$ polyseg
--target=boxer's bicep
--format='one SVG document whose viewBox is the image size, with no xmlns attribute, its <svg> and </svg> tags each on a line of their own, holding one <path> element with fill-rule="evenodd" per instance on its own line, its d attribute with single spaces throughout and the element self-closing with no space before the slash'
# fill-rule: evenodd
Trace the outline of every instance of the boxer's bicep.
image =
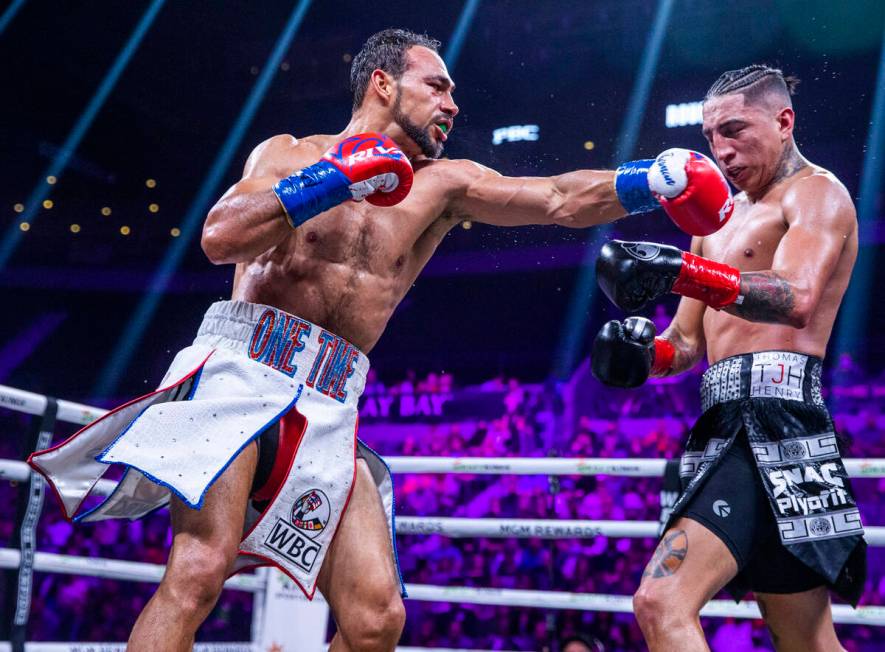
<svg viewBox="0 0 885 652">
<path fill-rule="evenodd" d="M 547 209 L 552 199 L 554 189 L 549 180 L 529 177 L 506 177 L 491 169 L 471 161 L 465 161 L 458 171 L 460 177 L 451 203 L 452 213 L 478 222 L 499 226 L 516 226 L 534 224 L 553 223 L 547 216 Z"/>
<path fill-rule="evenodd" d="M 775 252 L 771 269 L 759 272 L 748 272 L 741 275 L 741 301 L 728 309 L 732 313 L 752 321 L 767 323 L 782 323 L 798 328 L 805 328 L 814 313 L 849 238 L 854 236 L 856 229 L 856 217 L 853 205 L 845 189 L 834 179 L 821 175 L 815 175 L 799 181 L 784 197 L 783 214 L 788 227 Z"/>
<path fill-rule="evenodd" d="M 298 163 L 297 142 L 292 136 L 276 136 L 255 147 L 246 163 L 243 178 L 228 189 L 210 210 L 204 223 L 201 244 L 208 258 L 216 264 L 245 262 L 268 250 L 287 236 L 291 229 L 280 204 L 272 189 L 276 181 L 292 172 L 288 167 Z M 305 149 L 305 159 L 313 153 Z"/>
</svg>

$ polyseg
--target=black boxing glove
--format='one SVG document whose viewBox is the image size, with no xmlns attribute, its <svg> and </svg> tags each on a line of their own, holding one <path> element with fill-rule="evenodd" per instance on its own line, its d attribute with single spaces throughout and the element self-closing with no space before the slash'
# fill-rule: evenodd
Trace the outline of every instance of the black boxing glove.
<svg viewBox="0 0 885 652">
<path fill-rule="evenodd" d="M 591 356 L 591 367 L 594 377 L 607 385 L 625 388 L 639 387 L 648 379 L 655 361 L 655 338 L 656 330 L 654 324 L 646 318 L 633 316 L 628 318 L 623 322 L 613 320 L 606 323 L 598 333 L 593 344 Z"/>
<path fill-rule="evenodd" d="M 619 307 L 628 312 L 638 311 L 649 301 L 671 292 L 699 300 L 718 310 L 735 303 L 740 303 L 741 274 L 739 270 L 729 265 L 707 259 L 671 246 L 655 243 L 612 240 L 603 245 L 596 263 L 597 282 L 608 298 Z"/>
<path fill-rule="evenodd" d="M 682 268 L 682 251 L 675 247 L 659 244 L 643 242 L 626 242 L 618 240 L 613 240 L 604 244 L 596 261 L 596 275 L 599 286 L 611 301 L 626 312 L 637 312 L 648 302 L 670 292 Z"/>
</svg>

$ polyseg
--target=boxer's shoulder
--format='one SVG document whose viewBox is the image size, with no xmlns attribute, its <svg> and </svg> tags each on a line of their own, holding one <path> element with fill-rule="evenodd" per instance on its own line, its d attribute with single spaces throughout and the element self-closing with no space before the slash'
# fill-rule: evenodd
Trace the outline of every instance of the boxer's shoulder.
<svg viewBox="0 0 885 652">
<path fill-rule="evenodd" d="M 800 214 L 818 215 L 826 219 L 856 220 L 855 211 L 850 194 L 842 182 L 831 172 L 819 166 L 809 165 L 786 183 L 781 199 L 781 203 L 785 218 Z"/>
<path fill-rule="evenodd" d="M 333 136 L 315 135 L 298 138 L 290 134 L 278 134 L 263 141 L 256 146 L 250 155 L 246 165 L 246 176 L 272 176 L 272 172 L 283 172 L 283 177 L 294 168 L 312 163 L 319 159 L 334 137 Z"/>
<path fill-rule="evenodd" d="M 470 160 L 464 159 L 437 159 L 433 160 L 421 158 L 413 161 L 416 177 L 428 182 L 442 184 L 450 194 L 465 190 L 479 178 L 489 175 L 501 176 L 492 169 Z"/>
<path fill-rule="evenodd" d="M 824 168 L 810 163 L 807 167 L 791 178 L 785 186 L 784 199 L 795 199 L 803 193 L 826 193 L 850 199 L 850 195 L 845 187 L 835 174 Z"/>
</svg>

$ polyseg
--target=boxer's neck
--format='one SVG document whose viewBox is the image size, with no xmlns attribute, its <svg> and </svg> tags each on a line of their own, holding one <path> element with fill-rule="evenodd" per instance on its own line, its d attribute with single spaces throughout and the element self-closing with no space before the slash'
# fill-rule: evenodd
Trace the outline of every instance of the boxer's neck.
<svg viewBox="0 0 885 652">
<path fill-rule="evenodd" d="M 759 189 L 754 191 L 747 191 L 747 197 L 754 203 L 765 197 L 770 190 L 783 180 L 792 176 L 810 164 L 799 152 L 794 140 L 791 137 L 785 144 L 771 179 Z"/>
<path fill-rule="evenodd" d="M 414 159 L 421 155 L 420 149 L 404 133 L 401 127 L 388 114 L 377 112 L 361 110 L 354 114 L 345 129 L 337 137 L 341 139 L 367 132 L 374 132 L 386 135 L 396 143 L 409 159 Z"/>
</svg>

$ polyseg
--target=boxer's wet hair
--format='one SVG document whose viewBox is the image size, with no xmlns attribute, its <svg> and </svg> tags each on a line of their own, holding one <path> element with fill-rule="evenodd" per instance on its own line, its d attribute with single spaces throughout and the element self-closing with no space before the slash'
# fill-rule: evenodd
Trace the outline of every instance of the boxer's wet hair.
<svg viewBox="0 0 885 652">
<path fill-rule="evenodd" d="M 398 80 L 407 69 L 406 51 L 413 46 L 422 46 L 437 52 L 441 42 L 424 34 L 418 34 L 405 29 L 391 28 L 373 34 L 366 42 L 353 60 L 350 77 L 353 96 L 353 112 L 360 108 L 363 102 L 372 72 L 377 69 L 382 70 Z"/>
<path fill-rule="evenodd" d="M 754 103 L 773 94 L 777 95 L 788 106 L 792 106 L 791 97 L 795 92 L 800 80 L 793 76 L 785 76 L 781 70 L 761 64 L 754 64 L 740 69 L 725 72 L 717 79 L 707 92 L 704 102 L 719 96 L 738 93 L 744 95 L 746 103 Z"/>
</svg>

